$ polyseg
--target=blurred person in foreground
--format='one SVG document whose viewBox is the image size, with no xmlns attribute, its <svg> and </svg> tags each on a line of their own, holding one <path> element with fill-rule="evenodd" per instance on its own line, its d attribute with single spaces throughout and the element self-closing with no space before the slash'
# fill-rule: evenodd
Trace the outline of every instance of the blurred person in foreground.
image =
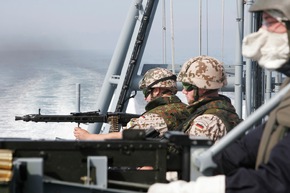
<svg viewBox="0 0 290 193">
<path fill-rule="evenodd" d="M 229 98 L 223 95 L 219 94 L 219 90 L 227 84 L 226 72 L 222 63 L 213 57 L 201 55 L 203 56 L 193 57 L 184 63 L 177 77 L 177 81 L 182 82 L 183 88 L 182 93 L 185 95 L 189 105 L 187 107 L 190 113 L 189 117 L 182 126 L 182 131 L 187 134 L 193 137 L 200 136 L 205 137 L 217 142 L 233 128 L 242 121 L 237 114 L 236 111 Z"/>
<path fill-rule="evenodd" d="M 139 82 L 139 87 L 143 92 L 145 99 L 148 103 L 145 107 L 146 112 L 142 114 L 139 118 L 134 118 L 130 120 L 127 125 L 124 129 L 145 129 L 154 128 L 159 134 L 161 136 L 167 131 L 171 131 L 176 129 L 189 115 L 185 104 L 176 96 L 177 90 L 176 76 L 169 70 L 162 68 L 157 67 L 149 70 L 145 73 L 143 79 Z M 113 132 L 106 134 L 91 134 L 86 130 L 79 127 L 74 128 L 74 136 L 79 140 L 93 140 L 116 139 L 122 139 L 122 132 Z"/>
<path fill-rule="evenodd" d="M 290 111 L 290 92 L 287 92 L 276 108 L 270 113 L 266 123 L 261 125 L 244 136 L 229 146 L 214 158 L 217 165 L 216 176 L 206 177 L 198 177 L 196 181 L 189 182 L 181 181 L 177 181 L 166 184 L 157 183 L 151 186 L 148 191 L 150 193 L 164 192 L 169 193 L 263 193 L 290 193 L 290 187 L 290 121 L 289 117 Z M 290 56 L 289 52 L 290 26 L 290 0 L 256 0 L 254 4 L 250 7 L 250 12 L 262 12 L 263 21 L 263 25 L 258 32 L 246 36 L 243 41 L 243 55 L 257 61 L 262 68 L 279 71 L 288 77 L 283 82 L 282 88 L 290 83 Z"/>
</svg>

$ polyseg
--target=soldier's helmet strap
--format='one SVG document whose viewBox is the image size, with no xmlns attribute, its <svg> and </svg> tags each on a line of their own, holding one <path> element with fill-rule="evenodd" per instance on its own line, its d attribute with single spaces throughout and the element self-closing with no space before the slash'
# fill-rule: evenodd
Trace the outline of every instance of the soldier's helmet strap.
<svg viewBox="0 0 290 193">
<path fill-rule="evenodd" d="M 154 85 L 160 83 L 158 82 L 162 82 L 168 80 L 172 80 L 176 81 L 177 78 L 176 75 L 172 75 L 172 76 L 162 78 L 157 80 L 150 84 L 147 88 L 149 89 L 153 87 Z"/>
</svg>

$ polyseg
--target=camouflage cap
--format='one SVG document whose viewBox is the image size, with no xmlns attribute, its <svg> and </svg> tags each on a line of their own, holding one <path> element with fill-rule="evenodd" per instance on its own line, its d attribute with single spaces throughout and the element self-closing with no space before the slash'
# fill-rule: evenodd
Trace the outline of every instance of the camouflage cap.
<svg viewBox="0 0 290 193">
<path fill-rule="evenodd" d="M 139 88 L 141 89 L 150 88 L 154 88 L 158 87 L 163 88 L 168 88 L 174 92 L 175 94 L 177 91 L 176 76 L 169 70 L 163 68 L 157 67 L 158 68 L 154 68 L 147 71 L 142 79 L 139 84 Z"/>
<path fill-rule="evenodd" d="M 277 10 L 281 12 L 290 20 L 290 1 L 288 0 L 256 0 L 252 6 L 250 7 L 249 11 L 251 12 L 262 11 L 273 10 Z"/>
<path fill-rule="evenodd" d="M 198 88 L 209 89 L 217 89 L 222 87 L 226 85 L 227 83 L 227 79 L 223 64 L 216 59 L 212 57 L 206 56 L 199 56 L 190 59 L 184 63 L 178 75 L 177 81 L 188 83 L 197 86 Z"/>
</svg>

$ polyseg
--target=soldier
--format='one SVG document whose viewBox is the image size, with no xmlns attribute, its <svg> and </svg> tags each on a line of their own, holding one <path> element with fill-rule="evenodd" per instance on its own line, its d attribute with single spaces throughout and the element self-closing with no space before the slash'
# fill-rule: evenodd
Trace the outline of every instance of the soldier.
<svg viewBox="0 0 290 193">
<path fill-rule="evenodd" d="M 218 93 L 220 88 L 221 88 L 227 84 L 227 77 L 222 63 L 213 57 L 205 56 L 199 56 L 190 59 L 184 63 L 178 75 L 177 81 L 182 82 L 183 88 L 182 92 L 186 97 L 189 105 L 188 108 L 191 114 L 187 121 L 183 126 L 183 131 L 191 136 L 204 136 L 211 139 L 216 142 L 221 138 L 235 126 L 242 121 L 237 114 L 235 109 L 231 103 L 230 99 L 227 97 Z"/>
<path fill-rule="evenodd" d="M 200 177 L 194 182 L 177 181 L 168 185 L 162 184 L 157 184 L 150 187 L 149 193 L 161 192 L 174 193 L 180 192 L 185 193 L 193 192 L 214 193 L 274 193 L 288 193 L 290 189 L 290 166 L 289 162 L 290 158 L 290 121 L 289 117 L 290 107 L 290 92 L 288 91 L 278 105 L 269 115 L 267 122 L 246 134 L 243 138 L 232 144 L 215 157 L 214 159 L 218 166 L 216 172 L 219 175 L 210 177 Z M 260 66 L 270 70 L 277 70 L 287 76 L 284 81 L 282 88 L 290 84 L 290 54 L 289 50 L 290 44 L 290 0 L 256 0 L 250 8 L 251 12 L 262 12 L 263 20 L 263 24 L 259 31 L 245 37 L 243 41 L 243 55 L 252 59 L 257 60 Z"/>
<path fill-rule="evenodd" d="M 170 71 L 166 69 L 160 68 L 154 68 L 147 71 L 142 79 L 139 84 L 140 89 L 144 91 L 143 92 L 145 99 L 148 103 L 145 107 L 146 112 L 144 113 L 138 118 L 131 119 L 131 120 L 124 129 L 146 129 L 153 128 L 159 132 L 161 137 L 166 131 L 175 130 L 189 115 L 185 104 L 175 95 L 177 92 L 176 76 Z M 85 130 L 78 127 L 74 131 L 75 139 L 87 140 L 91 140 L 95 139 L 97 140 L 115 138 L 122 138 L 122 132 L 114 132 L 106 134 L 90 134 Z"/>
</svg>

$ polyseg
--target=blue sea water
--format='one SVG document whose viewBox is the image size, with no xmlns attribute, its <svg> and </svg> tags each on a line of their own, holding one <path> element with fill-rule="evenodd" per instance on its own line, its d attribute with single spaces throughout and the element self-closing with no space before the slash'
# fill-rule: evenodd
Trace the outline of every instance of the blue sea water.
<svg viewBox="0 0 290 193">
<path fill-rule="evenodd" d="M 40 108 L 42 114 L 68 114 L 77 110 L 76 84 L 81 84 L 81 102 L 80 109 L 82 112 L 89 111 L 95 111 L 95 104 L 109 64 L 112 55 L 89 50 L 63 51 L 10 51 L 0 52 L 0 83 L 1 87 L 0 98 L 0 137 L 10 138 L 19 137 L 38 139 L 55 139 L 56 137 L 68 139 L 74 139 L 73 134 L 73 129 L 77 123 L 39 123 L 19 121 L 15 121 L 15 116 L 21 116 L 27 114 L 36 114 Z"/>
</svg>

